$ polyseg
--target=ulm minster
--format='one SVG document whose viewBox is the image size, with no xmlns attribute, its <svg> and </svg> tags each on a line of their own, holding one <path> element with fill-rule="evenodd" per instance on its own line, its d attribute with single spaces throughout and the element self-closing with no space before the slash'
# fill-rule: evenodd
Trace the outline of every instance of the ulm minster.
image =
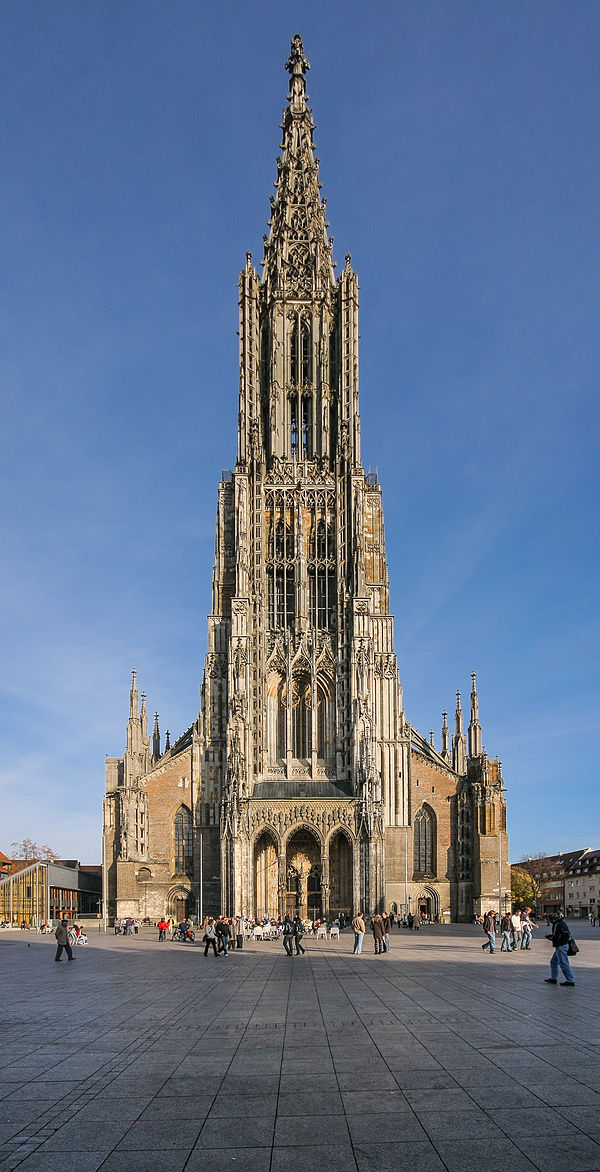
<svg viewBox="0 0 600 1172">
<path fill-rule="evenodd" d="M 294 36 L 286 65 L 291 81 L 260 277 L 248 252 L 239 283 L 240 383 L 236 464 L 219 485 L 215 561 L 200 714 L 176 743 L 162 747 L 157 718 L 150 738 L 146 702 L 133 674 L 125 751 L 121 758 L 107 758 L 104 834 L 108 916 L 152 917 L 219 912 L 254 917 L 292 915 L 315 918 L 388 908 L 463 921 L 511 896 L 501 761 L 488 758 L 483 747 L 475 675 L 472 679 L 468 731 L 458 692 L 452 732 L 444 711 L 440 748 L 413 728 L 404 712 L 389 604 L 381 486 L 361 463 L 358 387 L 358 281 L 349 254 L 337 279 L 314 149 L 313 120 L 306 93 L 307 62 L 299 35 Z"/>
</svg>

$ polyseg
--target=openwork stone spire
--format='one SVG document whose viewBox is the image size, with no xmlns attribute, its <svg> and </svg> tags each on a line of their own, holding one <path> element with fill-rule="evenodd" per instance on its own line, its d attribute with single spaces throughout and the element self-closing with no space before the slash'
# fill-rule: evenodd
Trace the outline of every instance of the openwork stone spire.
<svg viewBox="0 0 600 1172">
<path fill-rule="evenodd" d="M 283 111 L 281 155 L 277 160 L 276 196 L 272 203 L 269 237 L 265 239 L 265 268 L 263 279 L 270 291 L 288 299 L 308 300 L 331 291 L 335 284 L 331 254 L 332 242 L 328 239 L 325 215 L 326 201 L 321 199 L 317 160 L 314 156 L 314 120 L 307 102 L 305 73 L 309 68 L 300 36 L 296 34 L 292 40 L 290 56 L 285 66 L 291 75 L 288 105 Z"/>
</svg>

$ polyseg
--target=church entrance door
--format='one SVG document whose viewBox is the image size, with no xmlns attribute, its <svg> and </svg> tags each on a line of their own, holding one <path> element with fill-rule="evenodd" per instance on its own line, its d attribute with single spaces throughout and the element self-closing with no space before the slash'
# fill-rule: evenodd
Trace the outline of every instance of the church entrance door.
<svg viewBox="0 0 600 1172">
<path fill-rule="evenodd" d="M 286 910 L 290 899 L 295 901 L 295 906 L 291 914 L 298 915 L 303 919 L 309 918 L 314 919 L 320 918 L 322 911 L 321 882 L 321 848 L 319 840 L 308 828 L 302 828 L 294 833 L 288 841 L 286 852 L 286 873 L 287 877 Z"/>
<path fill-rule="evenodd" d="M 278 914 L 278 865 L 277 846 L 274 838 L 269 831 L 264 831 L 256 841 L 254 853 L 255 903 L 254 915 L 259 922 L 265 917 L 270 918 L 276 918 Z"/>
<path fill-rule="evenodd" d="M 329 850 L 330 902 L 329 908 L 330 916 L 334 918 L 342 914 L 347 919 L 351 919 L 353 910 L 353 853 L 352 846 L 347 836 L 342 832 L 337 832 L 330 841 Z"/>
</svg>

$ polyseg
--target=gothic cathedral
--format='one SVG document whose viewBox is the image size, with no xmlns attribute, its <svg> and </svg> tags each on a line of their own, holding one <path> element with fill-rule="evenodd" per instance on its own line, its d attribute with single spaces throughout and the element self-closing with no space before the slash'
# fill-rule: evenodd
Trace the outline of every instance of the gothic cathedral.
<svg viewBox="0 0 600 1172">
<path fill-rule="evenodd" d="M 349 254 L 337 280 L 313 142 L 313 121 L 306 94 L 307 62 L 300 37 L 294 36 L 287 65 L 291 83 L 283 119 L 283 140 L 260 277 L 248 252 L 239 283 L 240 390 L 236 465 L 219 485 L 215 562 L 201 708 L 198 718 L 176 743 L 162 746 L 157 716 L 150 741 L 145 694 L 139 699 L 134 672 L 124 757 L 107 759 L 103 833 L 108 915 L 144 917 L 225 912 L 254 918 L 291 913 L 316 918 L 385 908 L 462 921 L 510 896 L 502 763 L 485 756 L 473 674 L 467 744 L 459 692 L 452 739 L 444 711 L 440 748 L 417 731 L 406 717 L 394 648 L 380 483 L 361 463 L 358 385 L 358 283 Z"/>
</svg>

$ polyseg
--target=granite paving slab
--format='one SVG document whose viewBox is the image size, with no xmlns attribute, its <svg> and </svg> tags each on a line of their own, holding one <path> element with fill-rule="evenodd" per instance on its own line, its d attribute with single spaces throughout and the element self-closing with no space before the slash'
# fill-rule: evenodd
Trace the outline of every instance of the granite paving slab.
<svg viewBox="0 0 600 1172">
<path fill-rule="evenodd" d="M 550 952 L 542 942 L 497 964 L 481 953 L 479 932 L 469 926 L 431 927 L 416 935 L 394 932 L 391 954 L 352 956 L 352 933 L 343 932 L 339 941 L 308 941 L 308 956 L 289 962 L 278 942 L 251 944 L 214 968 L 197 947 L 159 946 L 153 930 L 126 941 L 99 932 L 73 966 L 53 967 L 53 947 L 46 937 L 30 937 L 28 949 L 11 931 L 0 936 L 3 999 L 0 1014 L 3 1062 L 0 1090 L 0 1172 L 73 1172 L 217 1172 L 237 1166 L 247 1172 L 324 1172 L 441 1172 L 532 1172 L 600 1172 L 600 977 L 600 930 L 582 924 L 576 934 L 586 944 L 576 960 L 577 986 L 568 992 L 544 985 Z"/>
</svg>

